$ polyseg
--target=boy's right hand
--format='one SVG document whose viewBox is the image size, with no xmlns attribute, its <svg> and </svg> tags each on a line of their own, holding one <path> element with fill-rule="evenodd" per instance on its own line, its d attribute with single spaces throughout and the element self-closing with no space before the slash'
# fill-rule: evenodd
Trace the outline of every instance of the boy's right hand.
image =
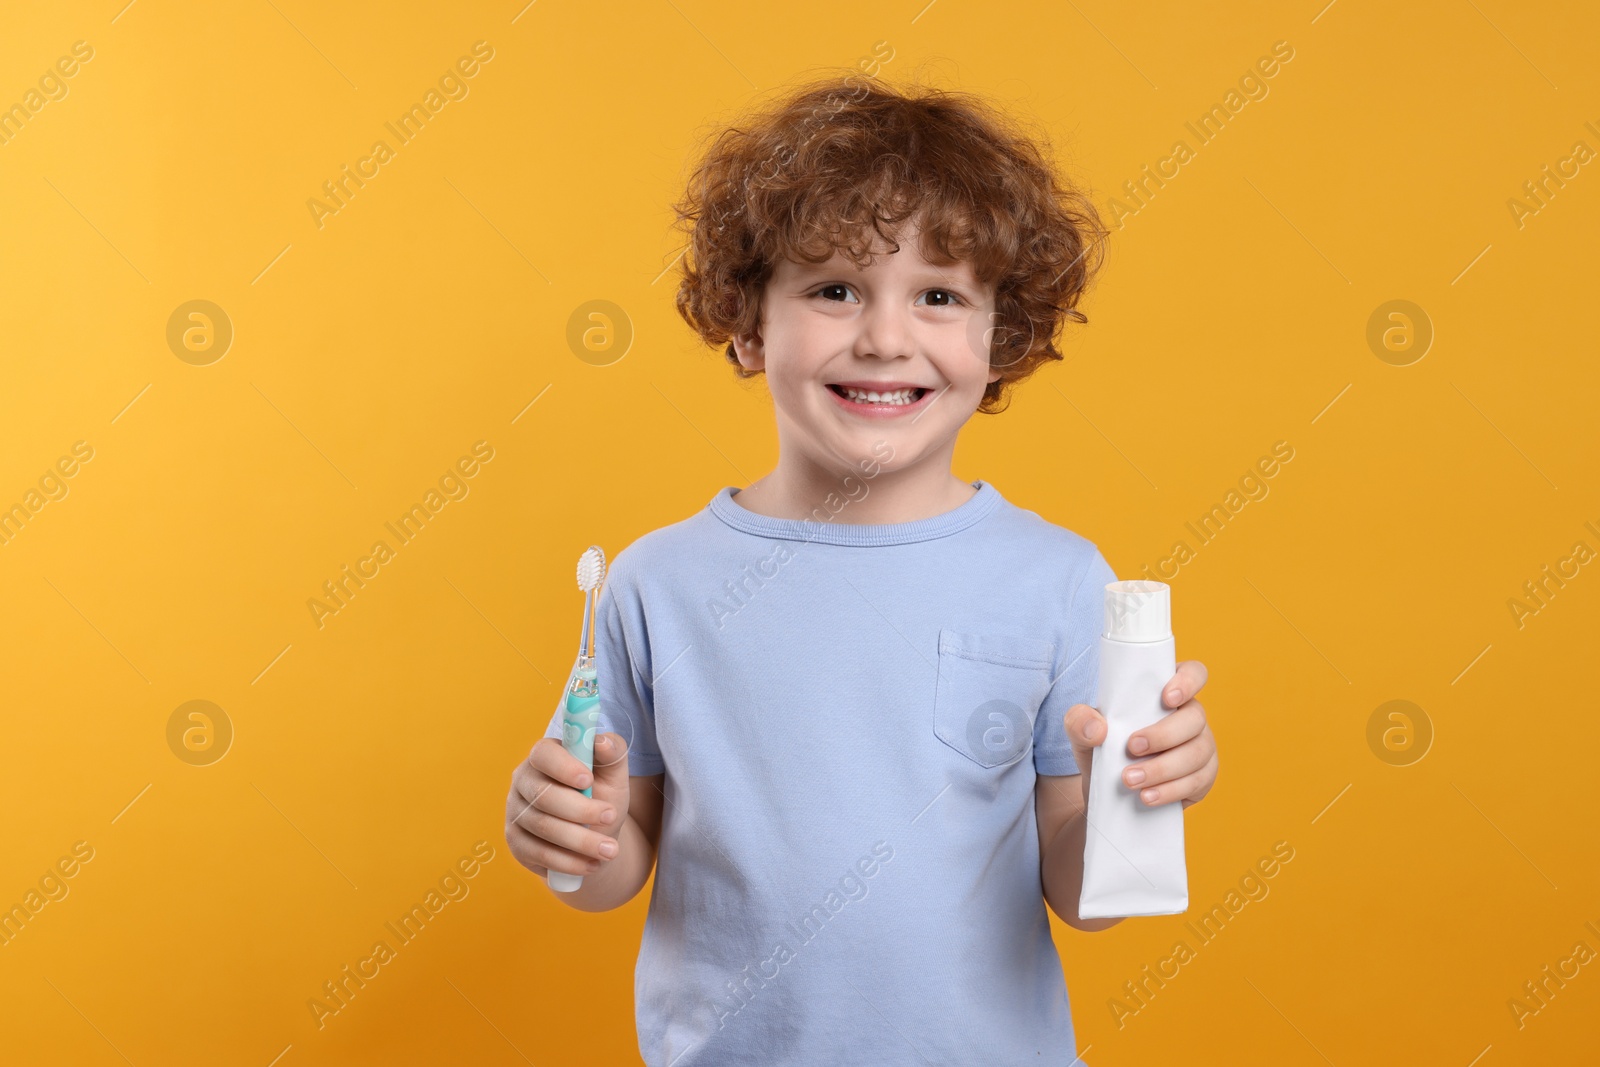
<svg viewBox="0 0 1600 1067">
<path fill-rule="evenodd" d="M 629 768 L 624 740 L 613 732 L 596 737 L 591 799 L 580 792 L 590 785 L 591 772 L 555 738 L 542 738 L 514 771 L 507 803 L 505 838 L 517 862 L 545 878 L 550 870 L 582 875 L 591 873 L 618 855 L 618 837 L 628 814 L 630 798 Z"/>
</svg>

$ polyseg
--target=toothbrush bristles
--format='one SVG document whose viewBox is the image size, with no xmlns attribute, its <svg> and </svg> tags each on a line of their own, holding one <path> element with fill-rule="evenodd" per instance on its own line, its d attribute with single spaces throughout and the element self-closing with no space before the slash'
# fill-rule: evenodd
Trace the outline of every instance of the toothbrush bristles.
<svg viewBox="0 0 1600 1067">
<path fill-rule="evenodd" d="M 606 565 L 603 550 L 598 546 L 592 546 L 580 556 L 577 567 L 577 583 L 580 590 L 586 593 L 591 592 L 599 586 L 604 575 Z"/>
</svg>

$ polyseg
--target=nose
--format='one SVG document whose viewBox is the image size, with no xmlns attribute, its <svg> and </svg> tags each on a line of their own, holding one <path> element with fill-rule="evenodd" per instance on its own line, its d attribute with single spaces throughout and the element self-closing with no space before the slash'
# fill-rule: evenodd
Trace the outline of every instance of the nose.
<svg viewBox="0 0 1600 1067">
<path fill-rule="evenodd" d="M 908 357 L 912 354 L 912 329 L 909 309 L 896 306 L 891 301 L 874 301 L 859 319 L 860 327 L 853 353 L 857 357 L 888 359 Z"/>
</svg>

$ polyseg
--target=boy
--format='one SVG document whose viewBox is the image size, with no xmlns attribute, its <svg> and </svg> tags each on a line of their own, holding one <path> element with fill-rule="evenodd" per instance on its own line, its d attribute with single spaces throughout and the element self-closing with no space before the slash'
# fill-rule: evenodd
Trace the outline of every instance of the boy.
<svg viewBox="0 0 1600 1067">
<path fill-rule="evenodd" d="M 639 1047 L 649 1067 L 751 1064 L 1066 1064 L 1077 1061 L 1069 1004 L 1044 905 L 1077 930 L 1103 930 L 1118 921 L 1078 919 L 1089 758 L 1105 726 L 1093 707 L 1104 586 L 1116 577 L 1093 543 L 1008 502 L 991 482 L 964 482 L 950 470 L 958 432 L 974 411 L 1000 411 L 1007 388 L 1059 354 L 1051 342 L 1063 318 L 1086 321 L 1074 308 L 1098 261 L 1100 231 L 1089 201 L 1058 183 L 1038 150 L 977 100 L 937 91 L 910 96 L 855 78 L 803 89 L 745 128 L 725 131 L 704 159 L 678 212 L 692 242 L 677 300 L 682 316 L 745 375 L 766 374 L 781 444 L 777 468 L 744 490 L 725 486 L 697 515 L 642 536 L 613 560 L 596 613 L 602 719 L 592 778 L 560 745 L 562 710 L 512 778 L 506 840 L 525 867 L 584 874 L 582 889 L 556 898 L 585 912 L 620 907 L 656 872 L 635 978 Z M 1204 665 L 1185 661 L 1167 688 L 1168 716 L 1130 741 L 1150 803 L 1196 802 L 1216 779 L 1216 746 L 1194 695 L 1207 680 Z"/>
</svg>

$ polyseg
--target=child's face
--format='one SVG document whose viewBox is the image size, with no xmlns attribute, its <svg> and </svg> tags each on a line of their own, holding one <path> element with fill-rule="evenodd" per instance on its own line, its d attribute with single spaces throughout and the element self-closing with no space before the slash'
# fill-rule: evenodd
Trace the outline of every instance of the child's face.
<svg viewBox="0 0 1600 1067">
<path fill-rule="evenodd" d="M 980 285 L 966 262 L 940 267 L 923 258 L 914 226 L 898 234 L 899 251 L 879 254 L 862 270 L 838 252 L 828 262 L 814 266 L 786 259 L 776 266 L 763 294 L 761 335 L 734 338 L 736 352 L 745 368 L 764 370 L 775 405 L 783 460 L 800 459 L 834 473 L 860 472 L 864 460 L 879 462 L 884 469 L 902 470 L 925 462 L 949 472 L 956 436 L 980 403 L 987 384 L 1002 377 L 988 362 L 994 296 L 993 285 Z M 844 386 L 873 387 L 881 394 L 905 385 L 914 387 L 908 402 L 859 402 L 844 395 Z M 892 446 L 892 460 L 882 462 L 882 441 Z"/>
</svg>

